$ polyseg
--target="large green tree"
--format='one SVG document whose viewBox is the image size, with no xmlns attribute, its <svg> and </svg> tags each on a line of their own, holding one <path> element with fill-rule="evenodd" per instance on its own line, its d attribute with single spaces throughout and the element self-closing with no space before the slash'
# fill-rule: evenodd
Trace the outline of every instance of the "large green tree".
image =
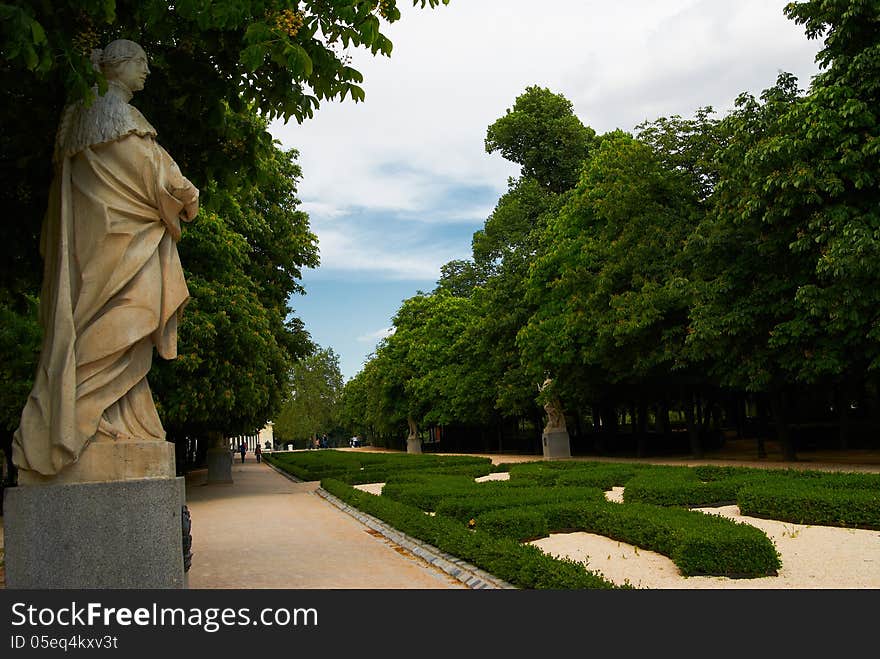
<svg viewBox="0 0 880 659">
<path fill-rule="evenodd" d="M 274 423 L 274 433 L 280 442 L 300 442 L 304 444 L 320 435 L 332 433 L 338 425 L 339 417 L 338 407 L 343 387 L 343 381 L 339 365 L 339 358 L 331 348 L 316 350 L 313 354 L 298 361 L 292 368 L 288 388 L 287 399 Z"/>
<path fill-rule="evenodd" d="M 559 193 L 571 188 L 576 183 L 581 163 L 589 151 L 596 133 L 591 128 L 584 126 L 574 114 L 571 102 L 562 95 L 537 86 L 532 86 L 516 99 L 515 105 L 489 127 L 485 141 L 486 150 L 490 153 L 499 151 L 504 158 L 521 165 L 523 177 L 532 178 L 553 192 Z"/>
<path fill-rule="evenodd" d="M 351 66 L 346 48 L 364 48 L 375 54 L 390 54 L 392 45 L 379 26 L 401 17 L 396 1 L 183 0 L 179 2 L 119 0 L 10 0 L 0 3 L 0 76 L 5 101 L 0 106 L 0 201 L 15 220 L 5 233 L 0 262 L 0 303 L 29 337 L 38 332 L 30 301 L 39 289 L 41 262 L 38 250 L 40 227 L 52 173 L 53 137 L 64 103 L 90 97 L 94 84 L 100 94 L 106 84 L 90 63 L 91 50 L 117 38 L 129 38 L 143 45 L 150 59 L 151 77 L 134 101 L 158 130 L 159 139 L 202 193 L 202 213 L 183 235 L 181 253 L 193 297 L 181 330 L 181 359 L 151 375 L 164 421 L 172 434 L 254 430 L 279 409 L 281 385 L 293 360 L 307 352 L 310 343 L 300 321 L 288 318 L 287 298 L 299 289 L 300 268 L 317 265 L 316 244 L 305 215 L 296 209 L 295 183 L 300 174 L 293 155 L 281 153 L 266 129 L 269 118 L 307 120 L 324 99 L 364 99 L 361 74 Z M 415 0 L 414 6 L 436 6 L 449 0 Z M 10 411 L 3 427 L 16 427 L 18 415 Z"/>
<path fill-rule="evenodd" d="M 785 75 L 758 100 L 744 95 L 729 120 L 730 142 L 724 153 L 715 211 L 695 237 L 694 245 L 710 250 L 698 260 L 705 264 L 702 293 L 695 308 L 693 344 L 716 351 L 719 374 L 733 384 L 771 395 L 775 419 L 788 458 L 795 458 L 795 445 L 787 430 L 792 404 L 808 388 L 855 389 L 880 366 L 878 297 L 880 242 L 877 238 L 880 171 L 880 35 L 880 5 L 875 2 L 812 2 L 789 3 L 785 13 L 805 25 L 809 38 L 824 37 L 824 47 L 817 58 L 825 70 L 814 79 L 807 94 L 800 93 L 793 78 Z M 850 407 L 846 395 L 837 404 L 844 411 Z"/>
<path fill-rule="evenodd" d="M 536 310 L 516 340 L 535 379 L 548 372 L 556 379 L 557 393 L 575 405 L 600 402 L 609 386 L 630 387 L 629 396 L 645 404 L 651 395 L 648 386 L 670 388 L 670 372 L 683 366 L 682 353 L 691 291 L 680 260 L 680 246 L 699 218 L 699 208 L 689 179 L 663 166 L 652 148 L 623 133 L 604 135 L 600 147 L 586 164 L 579 184 L 558 216 L 550 224 L 543 240 L 547 243 L 532 269 L 527 291 Z"/>
</svg>

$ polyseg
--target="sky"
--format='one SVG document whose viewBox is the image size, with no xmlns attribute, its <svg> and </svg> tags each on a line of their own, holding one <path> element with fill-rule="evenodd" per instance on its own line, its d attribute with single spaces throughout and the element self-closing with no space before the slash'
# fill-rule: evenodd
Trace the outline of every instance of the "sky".
<svg viewBox="0 0 880 659">
<path fill-rule="evenodd" d="M 742 91 L 756 94 L 773 85 L 780 71 L 795 74 L 804 89 L 818 70 L 814 60 L 822 42 L 808 40 L 800 26 L 785 18 L 782 10 L 788 0 L 470 0 L 455 0 L 434 10 L 411 8 L 408 0 L 398 0 L 403 17 L 383 30 L 395 45 L 390 58 L 351 49 L 352 65 L 364 74 L 365 102 L 326 102 L 304 124 L 273 122 L 269 130 L 284 148 L 297 148 L 303 173 L 298 194 L 319 242 L 321 266 L 303 271 L 304 296 L 294 296 L 289 303 L 317 344 L 337 352 L 344 380 L 354 377 L 392 325 L 392 318 L 404 299 L 434 289 L 444 262 L 470 257 L 472 236 L 484 223 L 519 167 L 484 149 L 486 130 L 530 85 L 542 86 L 571 100 L 577 118 L 600 134 L 617 129 L 633 132 L 637 124 L 670 115 L 692 116 L 699 107 L 712 106 L 722 117 Z"/>
</svg>

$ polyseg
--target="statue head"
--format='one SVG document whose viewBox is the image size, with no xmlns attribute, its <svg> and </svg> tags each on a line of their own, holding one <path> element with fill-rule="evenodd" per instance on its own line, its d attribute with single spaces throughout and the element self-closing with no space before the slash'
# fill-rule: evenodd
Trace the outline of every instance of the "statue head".
<svg viewBox="0 0 880 659">
<path fill-rule="evenodd" d="M 150 72 L 145 51 L 135 42 L 123 38 L 112 42 L 103 50 L 98 49 L 93 52 L 92 60 L 95 65 L 105 76 L 110 81 L 115 81 L 121 84 L 133 92 L 142 90 L 147 76 Z"/>
</svg>

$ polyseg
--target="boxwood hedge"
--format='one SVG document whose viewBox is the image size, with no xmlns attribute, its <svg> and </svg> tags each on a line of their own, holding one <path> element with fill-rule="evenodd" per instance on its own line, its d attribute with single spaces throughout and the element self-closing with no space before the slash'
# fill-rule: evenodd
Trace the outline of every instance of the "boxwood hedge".
<svg viewBox="0 0 880 659">
<path fill-rule="evenodd" d="M 575 589 L 607 589 L 620 587 L 585 568 L 583 564 L 569 560 L 553 558 L 533 546 L 522 544 L 510 538 L 499 537 L 477 530 L 471 530 L 456 521 L 440 516 L 434 517 L 426 515 L 418 508 L 379 496 L 364 493 L 338 480 L 326 479 L 321 482 L 322 487 L 345 502 L 387 523 L 410 536 L 419 539 L 472 564 L 519 588 L 568 590 Z"/>
<path fill-rule="evenodd" d="M 560 569 L 557 563 L 534 563 L 533 554 L 516 553 L 521 541 L 568 529 L 589 531 L 665 554 L 687 575 L 708 574 L 742 577 L 774 574 L 780 561 L 771 541 L 758 529 L 717 516 L 705 515 L 682 508 L 737 503 L 743 514 L 800 523 L 880 529 L 880 475 L 712 466 L 682 467 L 640 464 L 567 461 L 521 463 L 492 467 L 490 459 L 471 456 L 408 455 L 321 451 L 266 456 L 277 465 L 302 479 L 347 483 L 386 482 L 382 497 L 344 490 L 344 499 L 403 530 L 523 587 L 534 588 L 539 583 L 562 583 L 547 575 L 546 569 Z M 510 481 L 475 483 L 473 478 L 503 469 L 510 471 Z M 602 491 L 623 485 L 625 504 L 605 503 Z M 576 583 L 578 578 L 565 576 L 564 583 Z M 468 529 L 468 522 L 473 519 L 477 529 Z M 435 518 L 424 514 L 426 510 L 438 513 Z"/>
<path fill-rule="evenodd" d="M 300 479 L 308 481 L 318 481 L 324 478 L 333 478 L 352 484 L 384 482 L 393 475 L 412 470 L 436 473 L 460 473 L 474 478 L 491 473 L 493 469 L 491 459 L 474 456 L 449 456 L 433 454 L 418 455 L 319 450 L 284 453 L 265 454 L 266 460 Z"/>
<path fill-rule="evenodd" d="M 718 575 L 736 578 L 775 575 L 780 567 L 780 558 L 773 543 L 757 528 L 718 516 L 676 508 L 667 508 L 643 504 L 622 505 L 603 501 L 579 501 L 511 509 L 500 509 L 481 514 L 475 521 L 475 528 L 497 535 L 525 541 L 559 532 L 584 531 L 601 535 L 666 555 L 676 564 L 683 575 Z"/>
<path fill-rule="evenodd" d="M 744 515 L 805 524 L 859 528 L 880 530 L 880 489 L 857 488 L 847 489 L 836 487 L 820 486 L 805 479 L 790 479 L 784 488 L 773 482 L 756 483 L 747 485 L 739 491 L 737 500 L 740 510 Z"/>
</svg>

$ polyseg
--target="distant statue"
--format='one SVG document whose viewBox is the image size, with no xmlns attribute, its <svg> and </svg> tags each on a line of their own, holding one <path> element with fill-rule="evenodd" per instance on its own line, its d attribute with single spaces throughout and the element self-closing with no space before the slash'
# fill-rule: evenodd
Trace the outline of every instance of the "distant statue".
<svg viewBox="0 0 880 659">
<path fill-rule="evenodd" d="M 407 453 L 422 453 L 422 444 L 418 432 L 418 427 L 417 423 L 412 416 L 408 416 L 407 419 L 408 430 L 407 443 Z"/>
<path fill-rule="evenodd" d="M 40 312 L 44 337 L 36 379 L 14 438 L 13 455 L 17 467 L 51 477 L 78 459 L 91 442 L 166 439 L 146 378 L 151 366 L 153 349 L 164 359 L 176 358 L 178 318 L 189 297 L 176 245 L 181 235 L 181 220 L 190 221 L 197 215 L 199 191 L 181 173 L 171 156 L 156 142 L 157 131 L 129 101 L 144 85 L 149 69 L 145 51 L 133 41 L 116 40 L 92 58 L 108 81 L 108 90 L 89 105 L 81 102 L 66 107 L 56 135 L 55 171 L 40 245 L 45 267 Z"/>
<path fill-rule="evenodd" d="M 560 400 L 555 395 L 549 397 L 543 406 L 548 418 L 543 433 L 567 431 L 563 409 Z M 550 386 L 552 385 L 552 379 L 548 378 L 540 385 L 538 385 L 538 392 L 541 393 Z"/>
</svg>

